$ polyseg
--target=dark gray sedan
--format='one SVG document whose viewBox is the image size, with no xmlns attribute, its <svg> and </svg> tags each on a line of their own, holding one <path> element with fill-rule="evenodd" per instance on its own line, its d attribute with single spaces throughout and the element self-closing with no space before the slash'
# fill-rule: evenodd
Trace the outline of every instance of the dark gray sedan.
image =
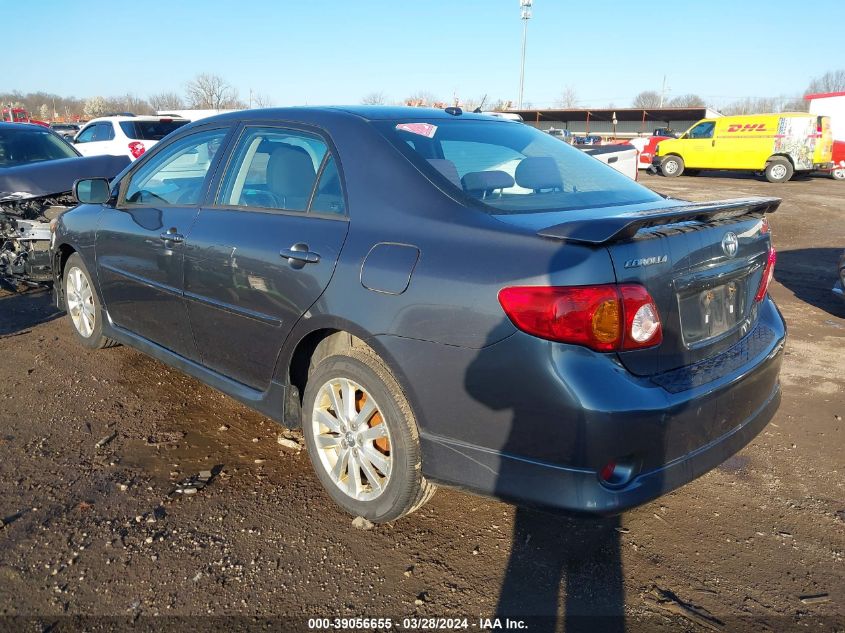
<svg viewBox="0 0 845 633">
<path fill-rule="evenodd" d="M 664 198 L 572 147 L 522 123 L 448 109 L 339 107 L 259 110 L 226 114 L 182 127 L 112 181 L 80 180 L 75 191 L 82 204 L 60 218 L 52 245 L 56 295 L 79 342 L 90 349 L 125 343 L 170 364 L 291 427 L 302 427 L 311 461 L 326 491 L 347 511 L 377 521 L 389 521 L 419 508 L 444 483 L 519 503 L 609 515 L 655 498 L 716 466 L 751 440 L 771 418 L 781 401 L 778 376 L 785 337 L 784 322 L 767 292 L 776 259 L 764 214 L 778 208 L 777 199 L 757 198 L 694 204 Z"/>
</svg>

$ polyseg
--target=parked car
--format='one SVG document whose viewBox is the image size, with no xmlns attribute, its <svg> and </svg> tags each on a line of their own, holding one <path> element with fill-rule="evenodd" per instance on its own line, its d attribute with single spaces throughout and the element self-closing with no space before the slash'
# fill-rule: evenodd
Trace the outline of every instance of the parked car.
<svg viewBox="0 0 845 633">
<path fill-rule="evenodd" d="M 845 141 L 840 141 L 836 140 L 833 142 L 832 153 L 832 166 L 828 173 L 829 173 L 831 177 L 837 180 L 845 180 Z"/>
<path fill-rule="evenodd" d="M 80 130 L 80 125 L 73 123 L 51 123 L 50 128 L 57 133 L 71 142 Z"/>
<path fill-rule="evenodd" d="M 50 283 L 53 277 L 50 267 L 49 246 L 51 235 L 49 222 L 75 203 L 71 193 L 75 180 L 100 176 L 110 178 L 114 176 L 129 163 L 128 159 L 108 156 L 84 158 L 63 138 L 46 127 L 24 123 L 0 123 L 0 284 L 15 291 L 20 284 L 27 285 Z"/>
<path fill-rule="evenodd" d="M 477 114 L 427 109 L 359 106 L 260 110 L 226 114 L 184 126 L 143 156 L 115 181 L 82 180 L 75 189 L 81 205 L 59 217 L 53 247 L 56 301 L 80 345 L 91 350 L 122 342 L 170 364 L 289 426 L 302 427 L 310 460 L 329 495 L 349 513 L 389 522 L 421 506 L 442 483 L 516 502 L 607 515 L 641 504 L 697 477 L 731 456 L 763 429 L 780 404 L 779 370 L 785 336 L 784 322 L 767 292 L 775 260 L 765 215 L 778 207 L 779 199 L 761 197 L 699 204 L 664 198 L 569 145 L 527 125 Z"/>
<path fill-rule="evenodd" d="M 638 162 L 639 153 L 636 147 L 627 143 L 619 143 L 619 144 L 592 146 L 585 146 L 580 149 L 589 155 L 606 164 L 633 180 L 637 180 L 639 167 Z"/>
<path fill-rule="evenodd" d="M 635 147 L 639 151 L 638 162 L 638 169 L 652 169 L 652 160 L 658 145 L 661 141 L 673 137 L 654 135 L 649 136 L 637 137 L 631 139 L 629 143 Z"/>
<path fill-rule="evenodd" d="M 814 170 L 828 170 L 832 168 L 832 136 L 829 117 L 812 115 L 805 113 L 779 113 L 769 114 L 728 116 L 699 121 L 678 138 L 661 141 L 654 152 L 653 166 L 665 176 L 676 177 L 687 171 L 704 169 L 743 170 L 764 173 L 767 180 L 774 183 L 786 182 L 797 172 L 808 173 Z"/>
<path fill-rule="evenodd" d="M 845 300 L 845 251 L 841 254 L 838 265 L 838 278 L 833 288 L 833 292 L 838 295 L 841 299 Z"/>
<path fill-rule="evenodd" d="M 126 155 L 132 160 L 136 159 L 167 135 L 190 122 L 186 119 L 151 116 L 137 116 L 128 114 L 96 118 L 89 121 L 75 137 L 74 142 L 80 153 L 87 156 L 98 155 Z"/>
</svg>

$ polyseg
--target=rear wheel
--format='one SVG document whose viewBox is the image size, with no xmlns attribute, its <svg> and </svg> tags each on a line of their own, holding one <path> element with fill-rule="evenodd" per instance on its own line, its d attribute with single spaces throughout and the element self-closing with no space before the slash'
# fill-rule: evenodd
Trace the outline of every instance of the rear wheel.
<svg viewBox="0 0 845 633">
<path fill-rule="evenodd" d="M 773 183 L 777 183 L 789 181 L 792 177 L 794 172 L 794 168 L 789 160 L 785 158 L 773 158 L 767 163 L 765 171 L 765 176 L 768 181 Z"/>
<path fill-rule="evenodd" d="M 661 172 L 664 176 L 671 177 L 676 177 L 681 175 L 684 171 L 684 161 L 680 156 L 674 155 L 668 155 L 662 161 L 660 167 Z"/>
<path fill-rule="evenodd" d="M 100 302 L 89 273 L 82 259 L 78 253 L 73 253 L 68 259 L 65 266 L 63 278 L 66 310 L 76 338 L 81 344 L 90 349 L 100 349 L 116 345 L 114 341 L 102 335 L 103 316 Z"/>
<path fill-rule="evenodd" d="M 320 481 L 334 501 L 352 515 L 361 516 L 375 522 L 391 521 L 419 508 L 433 495 L 435 488 L 422 477 L 419 438 L 415 420 L 408 402 L 394 377 L 374 352 L 364 348 L 352 348 L 322 359 L 313 367 L 304 391 L 303 406 L 303 430 L 308 453 Z"/>
<path fill-rule="evenodd" d="M 845 167 L 834 169 L 831 173 L 831 177 L 837 180 L 845 180 Z"/>
</svg>

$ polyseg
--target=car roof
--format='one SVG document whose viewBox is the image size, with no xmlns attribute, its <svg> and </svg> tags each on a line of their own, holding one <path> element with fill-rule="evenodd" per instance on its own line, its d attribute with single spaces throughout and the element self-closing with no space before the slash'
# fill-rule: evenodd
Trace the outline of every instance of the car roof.
<svg viewBox="0 0 845 633">
<path fill-rule="evenodd" d="M 18 130 L 22 129 L 35 130 L 44 130 L 52 132 L 50 128 L 37 124 L 32 123 L 14 122 L 7 122 L 0 122 L 0 129 Z"/>
<path fill-rule="evenodd" d="M 180 120 L 188 120 L 179 117 L 169 116 L 145 115 L 130 116 L 118 115 L 113 116 L 108 116 L 98 117 L 90 120 L 85 124 L 100 122 L 123 121 L 159 121 L 163 119 Z"/>
<path fill-rule="evenodd" d="M 252 120 L 275 119 L 290 120 L 302 117 L 310 119 L 323 118 L 343 118 L 350 115 L 367 120 L 416 119 L 429 120 L 433 119 L 450 120 L 461 119 L 484 120 L 496 120 L 496 117 L 464 111 L 459 114 L 451 114 L 442 109 L 405 106 L 335 105 L 331 106 L 304 106 L 240 110 L 226 113 L 198 120 L 198 122 L 213 120 Z"/>
</svg>

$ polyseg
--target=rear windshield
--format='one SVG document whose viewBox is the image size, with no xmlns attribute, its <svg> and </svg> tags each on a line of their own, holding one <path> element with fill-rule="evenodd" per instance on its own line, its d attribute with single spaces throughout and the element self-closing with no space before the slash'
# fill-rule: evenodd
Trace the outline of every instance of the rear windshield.
<svg viewBox="0 0 845 633">
<path fill-rule="evenodd" d="M 128 138 L 138 140 L 150 140 L 159 141 L 171 132 L 188 123 L 188 121 L 162 120 L 158 121 L 152 121 L 145 120 L 141 121 L 121 121 L 119 124 L 123 132 Z"/>
<path fill-rule="evenodd" d="M 69 144 L 54 133 L 46 129 L 35 129 L 31 128 L 11 130 L 7 127 L 0 130 L 0 167 L 11 167 L 30 163 L 75 157 L 80 156 Z"/>
<path fill-rule="evenodd" d="M 379 130 L 424 173 L 447 190 L 486 205 L 495 213 L 527 213 L 543 211 L 579 209 L 653 202 L 661 199 L 658 195 L 594 158 L 558 139 L 525 124 L 506 121 L 452 120 L 435 119 L 404 122 L 390 121 L 375 121 Z"/>
</svg>

